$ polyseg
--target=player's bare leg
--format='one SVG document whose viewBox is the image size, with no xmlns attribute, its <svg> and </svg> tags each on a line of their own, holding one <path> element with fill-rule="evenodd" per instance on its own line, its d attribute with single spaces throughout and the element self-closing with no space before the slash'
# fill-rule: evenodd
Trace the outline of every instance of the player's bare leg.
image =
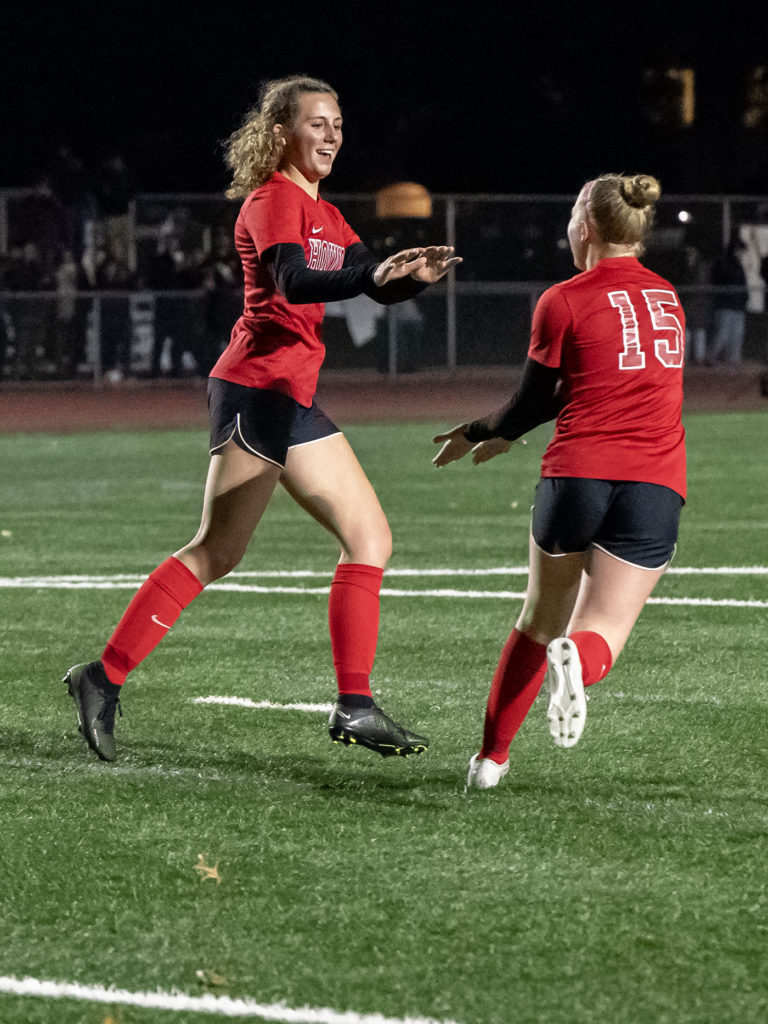
<svg viewBox="0 0 768 1024">
<path fill-rule="evenodd" d="M 548 712 L 550 731 L 557 746 L 572 747 L 578 742 L 583 732 L 586 716 L 586 701 L 584 686 L 604 678 L 620 654 L 647 600 L 666 567 L 655 569 L 646 569 L 623 561 L 598 548 L 592 548 L 588 554 L 577 600 L 566 630 L 567 636 L 552 639 L 547 649 L 548 667 L 546 679 L 551 694 Z"/>
<path fill-rule="evenodd" d="M 205 491 L 201 524 L 196 536 L 174 555 L 205 585 L 228 574 L 240 561 L 280 478 L 281 468 L 265 460 L 246 452 L 230 441 L 220 452 L 212 456 Z"/>
<path fill-rule="evenodd" d="M 390 528 L 377 496 L 354 452 L 343 434 L 338 433 L 309 444 L 296 446 L 289 450 L 281 482 L 291 496 L 324 527 L 337 538 L 341 546 L 341 562 L 364 564 L 384 568 L 391 556 L 392 540 Z"/>
<path fill-rule="evenodd" d="M 239 561 L 279 478 L 280 468 L 244 452 L 231 442 L 210 461 L 201 526 L 195 539 L 155 569 L 133 597 L 99 659 L 90 663 L 73 666 L 63 678 L 77 710 L 79 728 L 89 747 L 104 761 L 114 761 L 116 757 L 114 733 L 115 717 L 120 708 L 120 696 L 126 675 L 152 651 L 168 632 L 183 610 L 207 584 L 230 571 Z"/>
<path fill-rule="evenodd" d="M 623 562 L 599 548 L 592 548 L 585 554 L 547 555 L 531 541 L 531 568 L 528 596 L 518 624 L 530 637 L 547 645 L 547 670 L 545 680 L 551 696 L 547 713 L 550 731 L 557 746 L 573 747 L 582 735 L 586 718 L 585 686 L 604 677 L 621 652 L 648 597 L 665 569 L 649 570 Z M 601 664 L 594 672 L 585 674 L 585 644 L 602 644 L 607 648 Z"/>
<path fill-rule="evenodd" d="M 599 548 L 592 548 L 588 555 L 578 596 L 567 626 L 568 635 L 580 631 L 594 631 L 604 637 L 609 646 L 614 664 L 619 656 L 642 610 L 656 585 L 667 569 L 666 565 L 656 569 L 646 569 L 623 561 Z"/>
<path fill-rule="evenodd" d="M 546 645 L 554 638 L 564 634 L 580 592 L 585 561 L 585 555 L 581 553 L 549 554 L 541 549 L 530 535 L 529 540 L 529 567 L 526 597 L 516 627 L 533 640 Z"/>
<path fill-rule="evenodd" d="M 290 495 L 340 542 L 341 555 L 331 587 L 329 602 L 329 620 L 333 656 L 339 690 L 339 699 L 329 721 L 329 732 L 333 741 L 365 746 L 386 756 L 397 755 L 406 756 L 425 751 L 429 741 L 395 723 L 375 704 L 370 688 L 370 678 L 378 639 L 379 593 L 384 568 L 390 556 L 392 544 L 390 528 L 375 492 L 346 439 L 339 433 L 321 440 L 290 449 L 281 481 Z"/>
</svg>

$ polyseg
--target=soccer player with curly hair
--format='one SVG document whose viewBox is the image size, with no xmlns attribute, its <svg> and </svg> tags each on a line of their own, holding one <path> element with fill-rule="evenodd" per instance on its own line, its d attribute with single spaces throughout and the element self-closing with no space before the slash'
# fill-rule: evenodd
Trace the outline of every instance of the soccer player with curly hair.
<svg viewBox="0 0 768 1024">
<path fill-rule="evenodd" d="M 325 350 L 320 336 L 325 302 L 365 294 L 383 304 L 409 299 L 461 262 L 449 246 L 415 247 L 377 261 L 338 210 L 319 196 L 319 184 L 330 174 L 342 143 L 342 118 L 336 91 L 323 80 L 299 75 L 265 83 L 259 99 L 227 142 L 226 157 L 233 176 L 227 196 L 243 200 L 235 228 L 235 241 L 244 269 L 244 311 L 232 330 L 230 342 L 211 371 L 208 396 L 211 431 L 211 459 L 198 534 L 150 573 L 130 603 L 98 660 L 72 667 L 65 677 L 86 742 L 102 760 L 115 760 L 114 718 L 125 677 L 158 645 L 184 609 L 208 585 L 236 567 L 278 484 L 340 542 L 341 554 L 330 589 L 329 620 L 332 653 L 339 697 L 328 724 L 333 741 L 360 744 L 385 756 L 421 753 L 429 741 L 394 722 L 374 702 L 369 681 L 377 645 L 381 580 L 391 552 L 391 530 L 376 495 L 345 436 L 318 407 L 313 397 Z"/>
</svg>

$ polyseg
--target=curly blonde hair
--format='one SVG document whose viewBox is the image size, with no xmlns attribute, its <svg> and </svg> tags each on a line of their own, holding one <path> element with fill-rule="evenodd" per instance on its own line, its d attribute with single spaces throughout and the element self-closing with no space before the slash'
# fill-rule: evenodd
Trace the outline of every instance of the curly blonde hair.
<svg viewBox="0 0 768 1024">
<path fill-rule="evenodd" d="M 225 194 L 230 198 L 243 198 L 266 181 L 279 165 L 281 153 L 273 127 L 278 124 L 292 124 L 296 117 L 301 95 L 308 93 L 327 93 L 338 102 L 338 95 L 330 85 L 322 80 L 305 75 L 294 75 L 262 83 L 258 103 L 247 111 L 240 126 L 225 142 L 225 162 L 233 173 L 232 181 Z"/>
<path fill-rule="evenodd" d="M 656 204 L 661 194 L 661 187 L 656 177 L 640 174 L 631 176 L 616 174 L 604 174 L 595 179 L 591 184 L 585 203 L 587 215 L 594 225 L 603 241 L 613 244 L 635 245 L 639 254 L 643 251 L 645 241 L 652 228 Z"/>
</svg>

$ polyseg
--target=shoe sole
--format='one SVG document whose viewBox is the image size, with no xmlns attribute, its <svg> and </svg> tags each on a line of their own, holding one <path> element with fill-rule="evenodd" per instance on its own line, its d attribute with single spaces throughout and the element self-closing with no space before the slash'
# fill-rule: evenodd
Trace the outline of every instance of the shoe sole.
<svg viewBox="0 0 768 1024">
<path fill-rule="evenodd" d="M 74 703 L 77 715 L 78 723 L 78 730 L 85 740 L 89 748 L 96 753 L 101 760 L 109 762 L 113 761 L 114 758 L 107 757 L 90 735 L 84 724 L 84 716 L 81 704 L 80 697 L 72 678 L 72 672 L 80 666 L 74 666 L 63 676 L 62 683 L 67 685 L 68 693 Z"/>
<path fill-rule="evenodd" d="M 408 744 L 401 746 L 379 743 L 352 732 L 342 727 L 329 727 L 329 735 L 334 743 L 340 743 L 346 746 L 353 745 L 363 746 L 386 757 L 393 756 L 399 756 L 406 757 L 423 753 L 427 748 L 427 744 Z"/>
<path fill-rule="evenodd" d="M 582 678 L 578 650 L 573 642 L 565 638 L 558 638 L 550 643 L 547 649 L 548 665 L 546 679 L 550 694 L 550 701 L 547 712 L 550 733 L 557 746 L 567 748 L 575 746 L 581 737 L 585 725 L 586 713 L 586 700 Z"/>
</svg>

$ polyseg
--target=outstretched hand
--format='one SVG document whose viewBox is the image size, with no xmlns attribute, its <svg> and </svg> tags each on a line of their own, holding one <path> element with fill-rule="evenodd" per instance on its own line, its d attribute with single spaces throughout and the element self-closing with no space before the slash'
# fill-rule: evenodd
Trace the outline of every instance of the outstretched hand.
<svg viewBox="0 0 768 1024">
<path fill-rule="evenodd" d="M 433 439 L 433 443 L 443 443 L 442 447 L 432 461 L 435 466 L 439 468 L 459 459 L 473 449 L 473 443 L 467 440 L 463 432 L 467 425 L 466 423 L 457 426 L 447 432 L 436 435 Z"/>
<path fill-rule="evenodd" d="M 428 246 L 423 251 L 424 265 L 412 271 L 411 276 L 416 280 L 422 283 L 431 284 L 441 279 L 449 270 L 463 262 L 462 258 L 453 256 L 454 246 Z"/>
<path fill-rule="evenodd" d="M 507 453 L 511 449 L 512 442 L 500 437 L 496 437 L 476 444 L 473 450 L 473 463 L 478 464 L 485 462 L 498 455 Z M 526 441 L 521 439 L 518 443 L 525 445 Z"/>
<path fill-rule="evenodd" d="M 373 279 L 375 284 L 380 287 L 389 282 L 403 278 L 425 267 L 427 262 L 424 247 L 416 247 L 400 251 L 390 256 L 377 266 L 374 272 Z"/>
<path fill-rule="evenodd" d="M 454 249 L 450 246 L 430 246 L 406 249 L 390 256 L 376 267 L 373 277 L 374 282 L 379 288 L 388 282 L 408 276 L 421 283 L 430 284 L 439 280 L 453 267 L 461 263 L 461 258 L 452 256 Z"/>
<path fill-rule="evenodd" d="M 466 439 L 463 432 L 468 424 L 462 424 L 449 431 L 434 437 L 432 442 L 444 444 L 442 448 L 432 461 L 436 467 L 442 467 L 461 458 L 471 450 L 473 454 L 473 464 L 479 464 L 485 462 L 498 455 L 509 451 L 513 443 L 524 445 L 528 443 L 523 439 L 513 442 L 498 437 L 474 444 Z"/>
</svg>

